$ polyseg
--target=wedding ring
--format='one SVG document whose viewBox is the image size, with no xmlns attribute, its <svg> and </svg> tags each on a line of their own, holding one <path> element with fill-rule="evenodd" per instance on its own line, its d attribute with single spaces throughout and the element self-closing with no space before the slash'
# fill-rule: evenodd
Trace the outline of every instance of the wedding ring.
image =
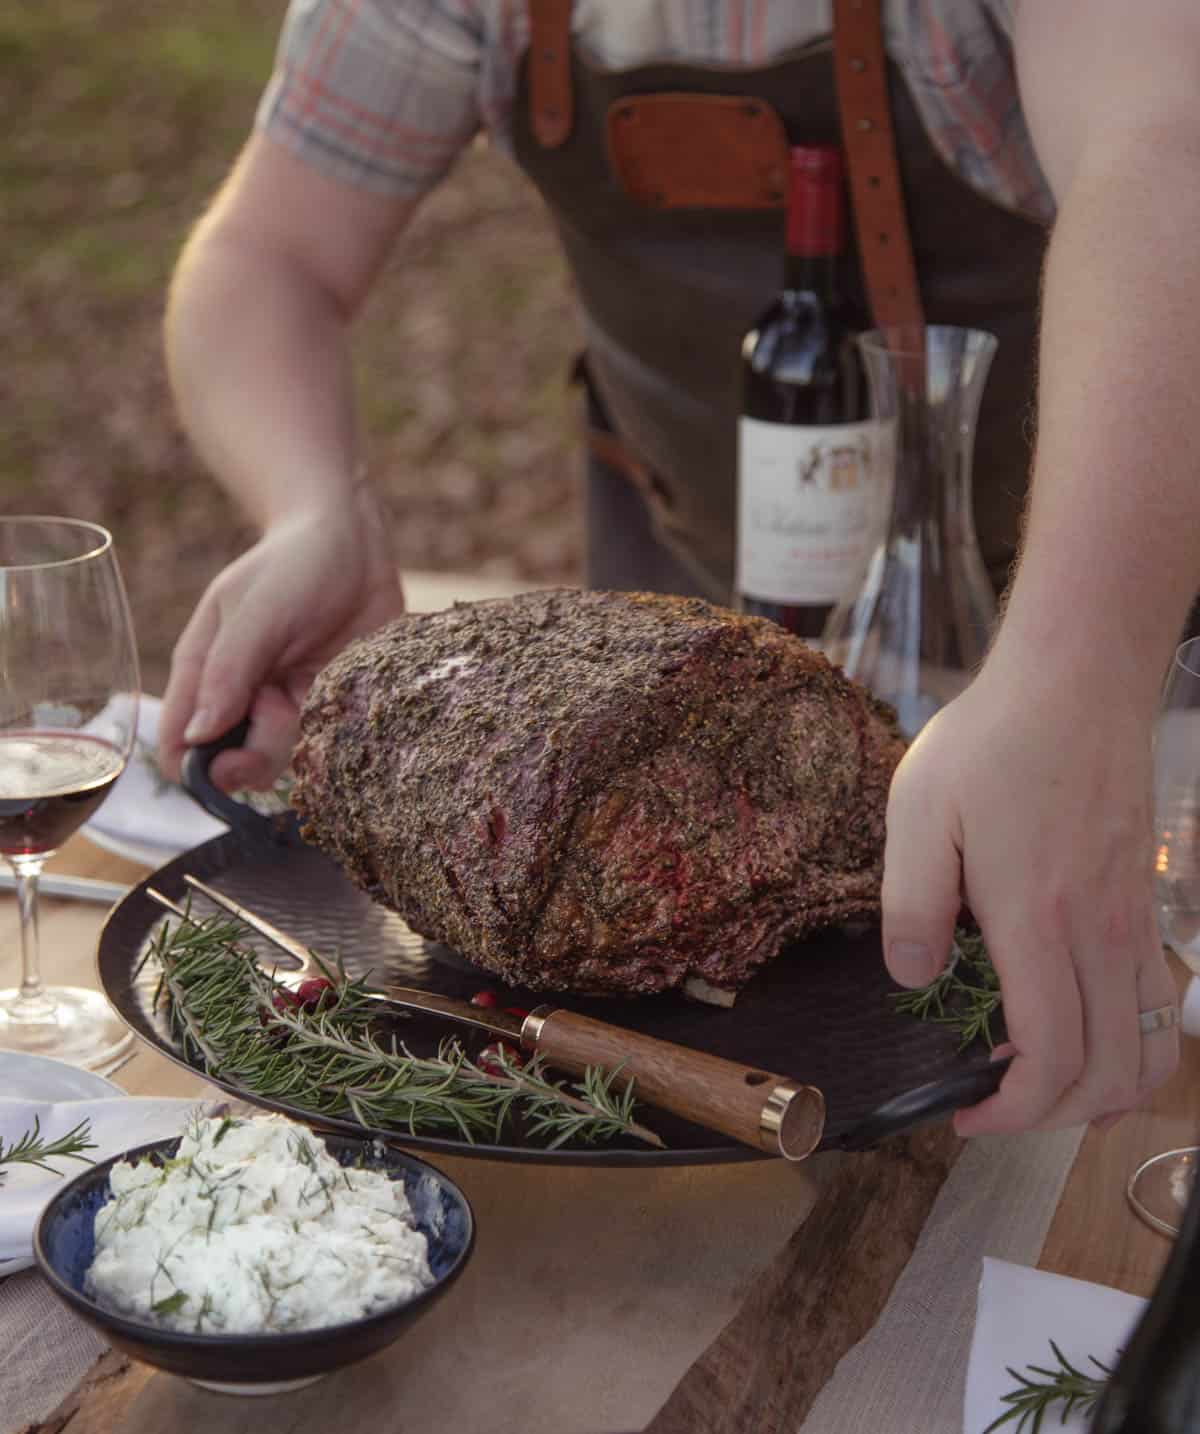
<svg viewBox="0 0 1200 1434">
<path fill-rule="evenodd" d="M 1169 1029 L 1179 1023 L 1181 1018 L 1178 1004 L 1169 1004 L 1161 1007 L 1141 1012 L 1138 1017 L 1141 1034 L 1149 1034 L 1157 1031 Z"/>
</svg>

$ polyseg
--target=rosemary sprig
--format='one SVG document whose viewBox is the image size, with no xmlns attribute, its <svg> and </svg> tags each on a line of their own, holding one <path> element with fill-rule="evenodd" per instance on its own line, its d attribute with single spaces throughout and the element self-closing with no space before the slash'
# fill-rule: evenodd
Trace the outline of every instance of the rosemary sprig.
<svg viewBox="0 0 1200 1434">
<path fill-rule="evenodd" d="M 285 987 L 259 969 L 252 954 L 237 944 L 245 935 L 241 923 L 220 917 L 189 919 L 160 927 L 146 955 L 160 966 L 155 1008 L 165 1007 L 172 1033 L 209 1073 L 229 1081 L 245 1093 L 293 1106 L 311 1115 L 346 1118 L 368 1127 L 414 1133 L 449 1133 L 468 1142 L 500 1140 L 518 1110 L 524 1117 L 527 1133 L 554 1148 L 569 1140 L 598 1141 L 624 1135 L 661 1147 L 661 1138 L 635 1120 L 633 1085 L 618 1090 L 616 1076 L 591 1067 L 577 1084 L 550 1080 L 539 1057 L 522 1066 L 501 1057 L 488 1069 L 474 1062 L 456 1039 L 442 1042 L 435 1056 L 416 1056 L 394 1037 L 385 1042 L 370 1028 L 379 1011 L 365 984 L 316 959 L 335 990 L 315 1012 L 274 1000 Z"/>
<path fill-rule="evenodd" d="M 1083 1414 L 1090 1414 L 1095 1407 L 1113 1370 L 1091 1355 L 1088 1360 L 1101 1372 L 1098 1376 L 1081 1371 L 1070 1363 L 1052 1339 L 1050 1346 L 1058 1367 L 1050 1368 L 1028 1365 L 1024 1374 L 1010 1367 L 1006 1370 L 1018 1386 L 1003 1396 L 1001 1401 L 1011 1406 L 982 1432 L 988 1434 L 1015 1420 L 1014 1434 L 1024 1434 L 1027 1426 L 1030 1434 L 1039 1434 L 1045 1414 L 1053 1405 L 1061 1404 L 1060 1422 L 1064 1424 L 1076 1408 Z"/>
<path fill-rule="evenodd" d="M 892 998 L 898 1011 L 935 1023 L 950 1026 L 960 1037 L 959 1050 L 964 1049 L 977 1039 L 982 1039 L 990 1050 L 996 1044 L 991 1019 L 1001 1008 L 1000 982 L 980 934 L 957 930 L 951 959 L 937 978 L 923 988 L 895 994 Z"/>
<path fill-rule="evenodd" d="M 582 1091 L 582 1098 L 568 1094 L 561 1086 L 546 1079 L 538 1062 L 515 1067 L 502 1049 L 495 1057 L 495 1062 L 503 1071 L 503 1077 L 491 1076 L 496 1080 L 508 1079 L 523 1098 L 526 1128 L 531 1135 L 542 1133 L 552 1136 L 548 1148 L 555 1149 L 575 1137 L 590 1140 L 620 1135 L 638 1127 L 633 1120 L 634 1098 L 632 1081 L 622 1089 L 617 1087 L 620 1067 L 607 1072 L 597 1067 L 588 1067 L 577 1090 Z M 641 1138 L 661 1147 L 663 1143 L 653 1132 L 644 1131 Z"/>
<path fill-rule="evenodd" d="M 98 1147 L 90 1139 L 90 1121 L 85 1118 L 56 1141 L 46 1141 L 41 1138 L 39 1118 L 35 1115 L 33 1129 L 26 1132 L 6 1148 L 0 1139 L 0 1167 L 19 1164 L 29 1164 L 55 1175 L 63 1174 L 46 1162 L 52 1159 L 74 1159 L 90 1164 L 92 1160 L 82 1152 Z M 4 1182 L 5 1172 L 0 1168 L 0 1185 Z"/>
</svg>

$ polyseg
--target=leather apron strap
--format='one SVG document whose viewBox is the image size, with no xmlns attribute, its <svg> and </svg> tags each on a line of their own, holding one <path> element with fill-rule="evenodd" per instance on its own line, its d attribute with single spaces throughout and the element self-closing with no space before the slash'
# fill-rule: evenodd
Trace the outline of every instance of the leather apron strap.
<svg viewBox="0 0 1200 1434">
<path fill-rule="evenodd" d="M 864 280 L 874 321 L 878 327 L 921 325 L 924 317 L 898 165 L 894 130 L 887 86 L 880 0 L 833 0 L 835 78 L 843 145 L 849 172 L 854 222 Z"/>
<path fill-rule="evenodd" d="M 539 143 L 547 148 L 557 148 L 567 140 L 573 124 L 573 99 L 570 57 L 570 25 L 572 0 L 529 0 L 529 79 L 532 129 Z"/>
</svg>

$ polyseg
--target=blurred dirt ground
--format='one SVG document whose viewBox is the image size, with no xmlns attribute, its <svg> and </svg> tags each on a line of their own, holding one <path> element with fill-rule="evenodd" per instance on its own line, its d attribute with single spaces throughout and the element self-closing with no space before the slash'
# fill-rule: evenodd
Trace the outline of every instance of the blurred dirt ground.
<svg viewBox="0 0 1200 1434">
<path fill-rule="evenodd" d="M 161 690 L 172 643 L 210 577 L 253 538 L 237 512 L 191 455 L 172 415 L 161 358 L 160 327 L 166 282 L 181 243 L 241 145 L 267 75 L 283 0 L 39 0 L 0 5 L 0 505 L 8 513 L 56 512 L 94 519 L 114 529 L 133 603 L 149 691 Z M 580 550 L 575 404 L 564 378 L 578 338 L 564 266 L 538 197 L 508 161 L 479 143 L 424 206 L 400 244 L 357 328 L 354 348 L 370 465 L 391 516 L 401 565 L 432 570 L 463 570 L 544 582 L 575 578 Z"/>
</svg>

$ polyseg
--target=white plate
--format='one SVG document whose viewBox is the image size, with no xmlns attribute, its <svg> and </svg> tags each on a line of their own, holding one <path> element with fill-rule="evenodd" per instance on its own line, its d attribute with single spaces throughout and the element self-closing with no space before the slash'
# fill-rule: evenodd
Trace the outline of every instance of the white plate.
<svg viewBox="0 0 1200 1434">
<path fill-rule="evenodd" d="M 83 835 L 95 845 L 122 858 L 156 870 L 177 856 L 184 848 L 154 845 L 130 839 L 97 828 L 87 823 L 82 829 Z"/>
<path fill-rule="evenodd" d="M 0 1091 L 6 1099 L 29 1099 L 55 1101 L 108 1098 L 114 1096 L 123 1096 L 127 1093 L 109 1079 L 94 1072 L 47 1057 L 0 1051 Z"/>
<path fill-rule="evenodd" d="M 123 1096 L 127 1093 L 113 1082 L 94 1072 L 45 1057 L 0 1051 L 0 1090 L 7 1099 L 21 1098 L 55 1100 L 91 1099 Z M 0 1261 L 0 1279 L 31 1267 L 34 1263 L 32 1257 Z"/>
</svg>

